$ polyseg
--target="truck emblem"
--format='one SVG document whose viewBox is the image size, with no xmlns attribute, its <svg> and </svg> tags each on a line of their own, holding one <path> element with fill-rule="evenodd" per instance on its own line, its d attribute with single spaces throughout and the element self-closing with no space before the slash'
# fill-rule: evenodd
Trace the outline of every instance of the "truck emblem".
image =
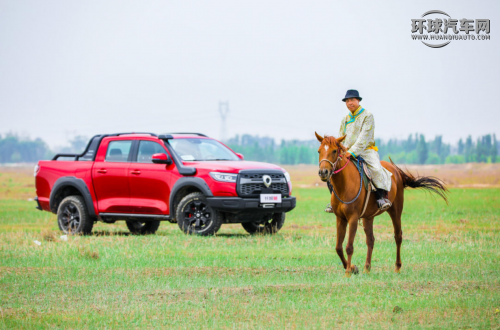
<svg viewBox="0 0 500 330">
<path fill-rule="evenodd" d="M 270 187 L 270 186 L 272 182 L 272 178 L 268 175 L 263 175 L 263 182 L 266 187 Z"/>
</svg>

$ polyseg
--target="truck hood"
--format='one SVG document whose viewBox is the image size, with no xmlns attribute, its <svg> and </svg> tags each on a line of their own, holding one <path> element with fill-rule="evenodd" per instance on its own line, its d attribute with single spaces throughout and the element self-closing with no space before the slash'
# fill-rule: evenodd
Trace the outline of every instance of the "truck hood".
<svg viewBox="0 0 500 330">
<path fill-rule="evenodd" d="M 260 162 L 246 161 L 184 161 L 183 164 L 188 167 L 193 167 L 199 170 L 206 170 L 212 172 L 218 172 L 237 173 L 241 170 L 258 169 L 264 169 L 283 170 L 282 168 L 276 165 L 267 163 Z"/>
</svg>

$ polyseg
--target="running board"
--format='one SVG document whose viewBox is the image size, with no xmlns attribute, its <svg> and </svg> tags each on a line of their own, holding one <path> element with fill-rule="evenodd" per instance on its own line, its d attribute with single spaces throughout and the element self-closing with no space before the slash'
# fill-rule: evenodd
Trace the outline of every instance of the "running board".
<svg viewBox="0 0 500 330">
<path fill-rule="evenodd" d="M 100 213 L 99 216 L 101 218 L 105 217 L 105 218 L 109 217 L 114 218 L 119 218 L 124 220 L 142 218 L 140 219 L 149 220 L 153 220 L 170 221 L 171 219 L 170 215 L 164 215 L 140 214 L 118 213 Z"/>
</svg>

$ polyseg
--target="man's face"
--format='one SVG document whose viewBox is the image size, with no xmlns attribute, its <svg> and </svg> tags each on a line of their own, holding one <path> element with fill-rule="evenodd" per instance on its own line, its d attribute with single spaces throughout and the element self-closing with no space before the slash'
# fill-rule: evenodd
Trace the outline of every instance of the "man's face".
<svg viewBox="0 0 500 330">
<path fill-rule="evenodd" d="M 352 112 L 356 110 L 359 106 L 359 100 L 356 98 L 348 98 L 345 103 L 346 103 L 347 108 Z"/>
</svg>

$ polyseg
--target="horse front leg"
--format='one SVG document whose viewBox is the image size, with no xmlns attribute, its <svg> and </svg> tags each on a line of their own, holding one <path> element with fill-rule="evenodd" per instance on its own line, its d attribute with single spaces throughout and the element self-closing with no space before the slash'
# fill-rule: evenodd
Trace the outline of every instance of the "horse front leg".
<svg viewBox="0 0 500 330">
<path fill-rule="evenodd" d="M 343 249 L 343 243 L 346 233 L 347 221 L 337 216 L 336 221 L 337 219 L 337 236 L 336 251 L 342 262 L 344 268 L 345 270 L 347 266 L 347 262 L 344 256 Z"/>
<path fill-rule="evenodd" d="M 352 274 L 358 274 L 359 271 L 357 267 L 351 263 L 352 256 L 354 251 L 354 247 L 353 246 L 356 233 L 358 224 L 358 220 L 357 217 L 351 217 L 348 222 L 349 224 L 349 231 L 348 242 L 346 248 L 347 257 L 346 274 L 348 277 Z"/>
</svg>

